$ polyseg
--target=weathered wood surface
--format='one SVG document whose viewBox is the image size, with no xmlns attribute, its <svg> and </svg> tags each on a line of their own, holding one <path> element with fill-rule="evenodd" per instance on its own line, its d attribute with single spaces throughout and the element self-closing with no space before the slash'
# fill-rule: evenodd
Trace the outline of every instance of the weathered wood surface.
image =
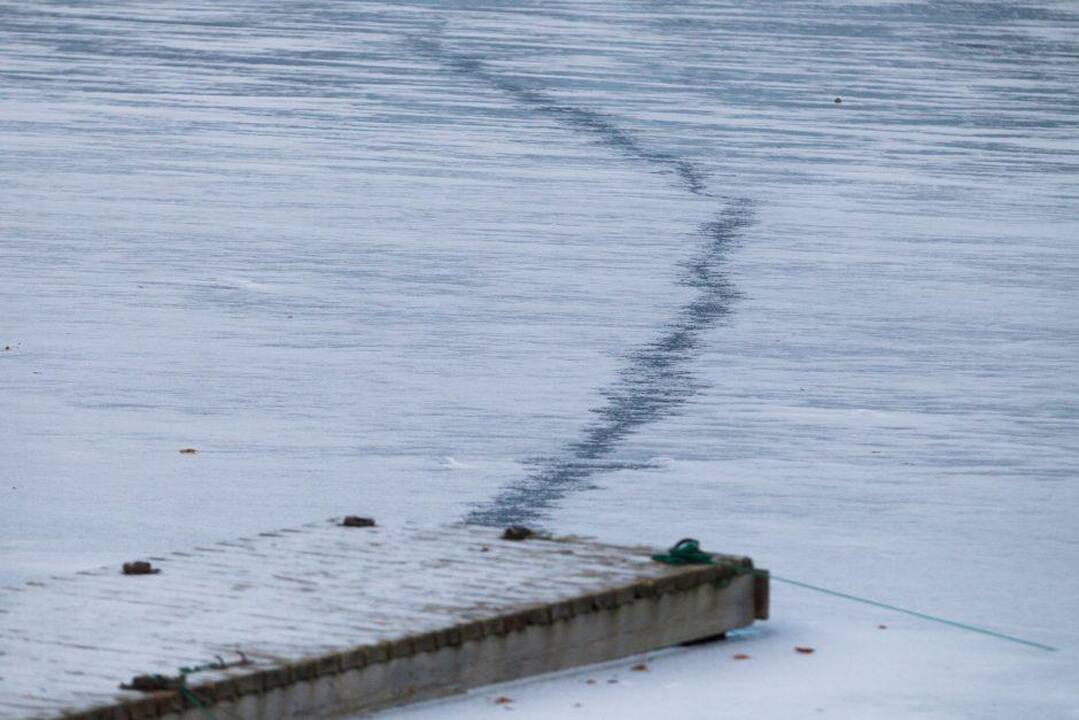
<svg viewBox="0 0 1079 720">
<path fill-rule="evenodd" d="M 48 718 L 74 714 L 100 718 L 180 717 L 192 703 L 174 691 L 147 693 L 119 690 L 119 684 L 141 674 L 177 675 L 178 668 L 246 655 L 252 663 L 241 668 L 191 674 L 187 681 L 197 696 L 245 718 L 329 716 L 338 711 L 370 709 L 489 682 L 614 657 L 741 626 L 767 615 L 767 580 L 741 573 L 748 560 L 726 556 L 720 565 L 672 568 L 649 559 L 654 549 L 614 547 L 574 539 L 505 541 L 496 529 L 464 526 L 431 529 L 414 526 L 349 528 L 327 521 L 150 558 L 161 573 L 126 577 L 116 566 L 0 590 L 0 719 Z M 398 663 L 390 675 L 378 664 Z M 303 684 L 303 694 L 288 691 Z"/>
</svg>

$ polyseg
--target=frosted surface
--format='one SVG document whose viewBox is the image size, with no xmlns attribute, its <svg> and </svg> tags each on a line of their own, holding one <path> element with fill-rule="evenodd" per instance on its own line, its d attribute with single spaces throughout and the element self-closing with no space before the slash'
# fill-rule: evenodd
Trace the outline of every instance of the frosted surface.
<svg viewBox="0 0 1079 720">
<path fill-rule="evenodd" d="M 505 541 L 496 528 L 468 526 L 347 528 L 329 520 L 208 545 L 153 558 L 158 574 L 125 577 L 114 567 L 105 567 L 21 588 L 0 590 L 0 703 L 0 719 L 52 716 L 139 699 L 140 693 L 117 687 L 138 675 L 159 674 L 174 678 L 179 668 L 202 666 L 209 657 L 220 663 L 247 661 L 241 670 L 196 670 L 189 679 L 193 686 L 418 635 L 442 631 L 528 608 L 567 600 L 670 575 L 671 567 L 652 561 L 646 548 L 617 548 L 585 542 Z"/>
</svg>

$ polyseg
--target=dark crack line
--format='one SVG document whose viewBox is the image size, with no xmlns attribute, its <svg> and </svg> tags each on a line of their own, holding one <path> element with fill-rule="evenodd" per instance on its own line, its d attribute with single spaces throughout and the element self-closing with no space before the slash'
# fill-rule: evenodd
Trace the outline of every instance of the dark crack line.
<svg viewBox="0 0 1079 720">
<path fill-rule="evenodd" d="M 547 116 L 576 132 L 586 133 L 627 156 L 667 168 L 675 173 L 684 189 L 692 194 L 704 197 L 711 197 L 707 190 L 705 173 L 692 163 L 669 153 L 651 149 L 642 144 L 633 134 L 620 127 L 607 116 L 595 111 L 561 103 L 547 94 L 527 86 L 524 82 L 493 72 L 479 59 L 447 50 L 441 42 L 428 38 L 410 38 L 410 44 L 414 49 L 459 74 L 484 83 L 504 93 L 518 103 L 537 113 Z"/>
<path fill-rule="evenodd" d="M 648 467 L 639 463 L 619 463 L 608 459 L 621 442 L 642 426 L 673 415 L 705 387 L 690 368 L 702 343 L 702 336 L 729 315 L 739 294 L 725 272 L 728 254 L 754 220 L 752 205 L 744 200 L 732 203 L 716 220 L 699 228 L 707 240 L 706 247 L 687 265 L 682 281 L 699 289 L 695 297 L 681 308 L 656 339 L 630 353 L 615 382 L 602 391 L 606 403 L 592 410 L 593 417 L 577 438 L 563 446 L 564 457 L 546 460 L 519 482 L 505 487 L 493 499 L 474 508 L 467 516 L 467 522 L 491 525 L 537 524 L 554 505 L 569 493 L 594 488 L 592 478 L 599 473 Z"/>
<path fill-rule="evenodd" d="M 600 391 L 606 402 L 591 411 L 593 419 L 582 428 L 578 438 L 565 444 L 560 457 L 537 460 L 528 476 L 503 488 L 494 498 L 473 508 L 466 517 L 467 522 L 491 525 L 537 524 L 555 504 L 572 492 L 593 489 L 592 478 L 599 473 L 648 467 L 642 464 L 613 461 L 608 458 L 622 442 L 642 426 L 675 414 L 706 386 L 691 369 L 705 333 L 730 314 L 739 294 L 727 274 L 728 256 L 754 218 L 752 204 L 744 198 L 731 201 L 715 220 L 697 229 L 704 243 L 699 253 L 684 264 L 680 282 L 698 290 L 694 297 L 677 311 L 654 340 L 630 352 L 614 383 Z M 476 58 L 448 51 L 441 42 L 428 38 L 411 38 L 413 49 L 455 72 L 498 89 L 523 106 L 555 120 L 574 131 L 590 135 L 624 155 L 672 170 L 684 190 L 696 196 L 713 197 L 708 191 L 704 172 L 691 162 L 670 153 L 652 150 L 602 113 L 561 103 L 520 81 L 491 71 L 486 64 Z"/>
</svg>

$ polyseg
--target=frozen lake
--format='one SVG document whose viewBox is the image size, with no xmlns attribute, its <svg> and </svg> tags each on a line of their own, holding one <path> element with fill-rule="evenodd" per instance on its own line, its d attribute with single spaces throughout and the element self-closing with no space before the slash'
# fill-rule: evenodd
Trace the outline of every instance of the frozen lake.
<svg viewBox="0 0 1079 720">
<path fill-rule="evenodd" d="M 1018 691 L 997 688 L 994 707 L 1062 718 L 1079 700 L 1062 688 L 1079 667 L 1079 241 L 1079 10 L 1072 2 L 429 2 L 42 2 L 0 1 L 0 583 L 10 583 L 350 512 L 390 519 L 525 521 L 554 530 L 660 545 L 694 534 L 709 548 L 749 555 L 776 573 L 970 622 L 1066 649 L 1050 665 L 1027 666 L 1006 652 L 995 660 L 1033 678 Z"/>
</svg>

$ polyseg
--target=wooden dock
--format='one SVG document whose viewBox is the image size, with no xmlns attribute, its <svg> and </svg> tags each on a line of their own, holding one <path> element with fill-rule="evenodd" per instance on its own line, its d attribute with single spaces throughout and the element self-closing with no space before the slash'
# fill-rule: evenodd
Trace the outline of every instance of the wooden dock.
<svg viewBox="0 0 1079 720">
<path fill-rule="evenodd" d="M 573 538 L 506 540 L 497 529 L 472 526 L 430 527 L 350 527 L 333 520 L 149 558 L 157 573 L 124 575 L 119 567 L 108 567 L 0 590 L 0 720 L 65 717 L 86 720 L 204 720 L 206 709 L 219 718 L 266 720 L 331 717 L 365 712 L 492 683 L 621 657 L 722 633 L 767 617 L 767 573 L 753 568 L 748 558 L 715 554 L 716 563 L 673 567 L 650 559 L 656 548 L 608 546 Z"/>
</svg>

